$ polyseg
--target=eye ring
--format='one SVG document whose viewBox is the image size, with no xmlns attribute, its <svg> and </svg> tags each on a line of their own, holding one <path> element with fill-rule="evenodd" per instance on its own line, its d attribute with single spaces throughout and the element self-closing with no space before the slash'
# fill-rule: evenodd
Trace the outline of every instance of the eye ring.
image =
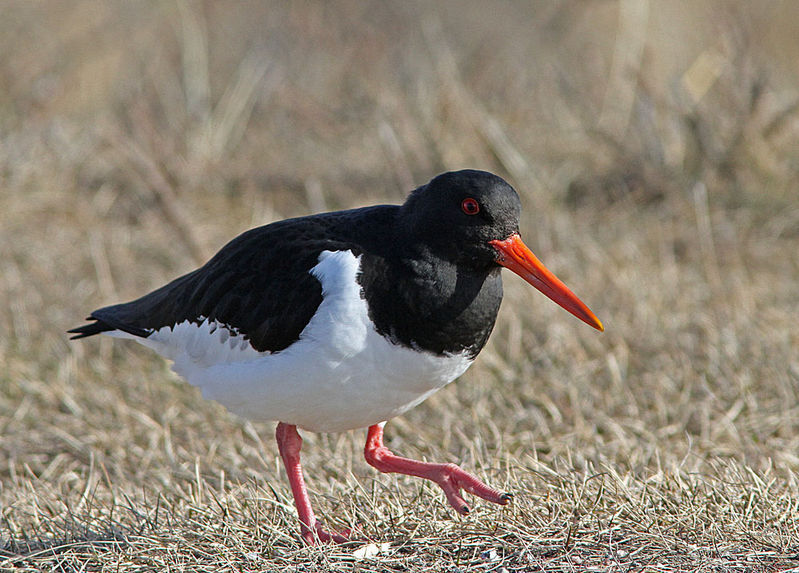
<svg viewBox="0 0 799 573">
<path fill-rule="evenodd" d="M 473 198 L 469 197 L 462 201 L 461 206 L 463 212 L 468 215 L 474 215 L 478 214 L 480 210 L 480 206 L 477 200 Z"/>
</svg>

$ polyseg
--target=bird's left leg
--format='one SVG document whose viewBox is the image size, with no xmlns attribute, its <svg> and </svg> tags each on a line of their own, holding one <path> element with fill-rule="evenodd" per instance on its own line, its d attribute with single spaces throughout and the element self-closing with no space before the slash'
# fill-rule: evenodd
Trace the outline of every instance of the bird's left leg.
<svg viewBox="0 0 799 573">
<path fill-rule="evenodd" d="M 346 536 L 327 532 L 316 518 L 312 508 L 303 477 L 300 459 L 302 440 L 295 426 L 279 422 L 276 429 L 276 436 L 279 452 L 283 460 L 287 473 L 301 525 L 301 536 L 307 544 L 314 545 L 318 542 L 328 542 L 343 543 L 348 540 Z"/>
<path fill-rule="evenodd" d="M 451 463 L 431 463 L 414 460 L 398 456 L 391 452 L 383 443 L 383 427 L 385 423 L 369 426 L 364 453 L 367 462 L 380 471 L 386 473 L 398 473 L 420 477 L 434 481 L 443 489 L 449 503 L 455 510 L 464 515 L 469 514 L 470 508 L 461 495 L 461 489 L 491 502 L 504 505 L 512 498 L 512 494 L 504 493 L 490 487 L 477 478 Z"/>
</svg>

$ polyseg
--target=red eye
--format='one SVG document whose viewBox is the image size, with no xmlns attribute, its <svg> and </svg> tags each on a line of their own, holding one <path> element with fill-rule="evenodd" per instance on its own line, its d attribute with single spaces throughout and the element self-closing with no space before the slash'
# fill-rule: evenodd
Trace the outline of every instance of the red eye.
<svg viewBox="0 0 799 573">
<path fill-rule="evenodd" d="M 461 207 L 464 213 L 468 215 L 475 215 L 480 212 L 480 207 L 478 202 L 473 198 L 467 198 L 462 201 Z"/>
</svg>

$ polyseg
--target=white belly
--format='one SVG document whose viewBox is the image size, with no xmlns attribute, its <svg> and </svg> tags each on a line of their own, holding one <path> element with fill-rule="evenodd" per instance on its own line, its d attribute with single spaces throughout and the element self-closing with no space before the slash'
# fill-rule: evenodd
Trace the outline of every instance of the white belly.
<svg viewBox="0 0 799 573">
<path fill-rule="evenodd" d="M 199 325 L 188 322 L 160 329 L 147 338 L 138 338 L 115 330 L 112 335 L 133 338 L 174 362 L 173 369 L 202 391 L 204 397 L 218 401 L 234 413 L 250 419 L 283 421 L 312 431 L 333 432 L 368 426 L 392 418 L 410 409 L 465 372 L 473 360 L 464 354 L 439 356 L 432 353 L 415 351 L 392 343 L 376 332 L 369 318 L 366 304 L 356 279 L 361 259 L 348 251 L 325 251 L 312 271 L 322 284 L 323 301 L 297 341 L 283 351 L 272 353 L 255 351 L 241 335 L 233 335 L 225 328 L 206 321 Z"/>
</svg>

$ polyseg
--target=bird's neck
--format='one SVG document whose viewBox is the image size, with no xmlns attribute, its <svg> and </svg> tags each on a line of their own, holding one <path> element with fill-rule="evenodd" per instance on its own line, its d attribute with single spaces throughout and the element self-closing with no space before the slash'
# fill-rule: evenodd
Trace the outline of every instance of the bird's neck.
<svg viewBox="0 0 799 573">
<path fill-rule="evenodd" d="M 431 253 L 415 253 L 389 258 L 364 254 L 360 279 L 370 310 L 370 317 L 378 331 L 398 344 L 430 351 L 439 354 L 464 352 L 473 357 L 482 349 L 493 327 L 502 297 L 502 285 L 498 266 L 476 270 L 450 262 Z"/>
</svg>

